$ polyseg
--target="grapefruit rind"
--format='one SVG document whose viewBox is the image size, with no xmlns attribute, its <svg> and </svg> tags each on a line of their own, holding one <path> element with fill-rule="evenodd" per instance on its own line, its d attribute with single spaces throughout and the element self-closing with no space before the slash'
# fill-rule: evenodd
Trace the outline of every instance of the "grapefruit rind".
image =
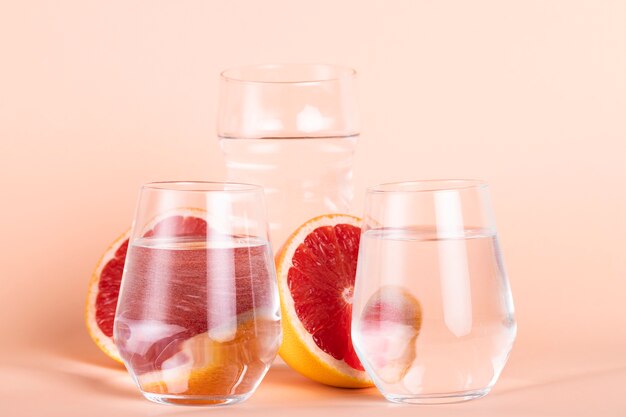
<svg viewBox="0 0 626 417">
<path fill-rule="evenodd" d="M 187 207 L 178 208 L 169 210 L 159 215 L 155 216 L 147 223 L 142 227 L 140 236 L 145 236 L 149 232 L 154 229 L 155 226 L 166 219 L 172 217 L 180 216 L 185 217 L 195 217 L 201 219 L 205 221 L 209 224 L 208 219 L 209 215 L 207 211 L 202 208 Z M 134 223 L 131 229 L 136 228 Z"/>
<path fill-rule="evenodd" d="M 361 220 L 357 217 L 345 214 L 329 214 L 316 217 L 308 221 L 297 229 L 287 240 L 276 257 L 276 268 L 281 306 L 283 333 L 283 342 L 279 350 L 279 355 L 290 367 L 303 375 L 320 383 L 339 387 L 352 388 L 371 387 L 373 383 L 365 372 L 354 369 L 341 360 L 337 360 L 319 348 L 304 327 L 296 315 L 294 302 L 287 283 L 288 272 L 292 265 L 291 261 L 297 248 L 312 231 L 321 226 L 335 226 L 339 224 L 348 224 L 360 227 Z"/>
<path fill-rule="evenodd" d="M 112 339 L 104 334 L 99 327 L 96 321 L 96 300 L 98 293 L 98 287 L 102 271 L 109 261 L 114 258 L 117 250 L 125 240 L 129 238 L 130 234 L 130 229 L 117 238 L 108 248 L 98 262 L 92 274 L 89 284 L 85 312 L 85 320 L 88 331 L 92 339 L 100 349 L 112 359 L 121 364 L 123 363 L 118 351 Z"/>
</svg>

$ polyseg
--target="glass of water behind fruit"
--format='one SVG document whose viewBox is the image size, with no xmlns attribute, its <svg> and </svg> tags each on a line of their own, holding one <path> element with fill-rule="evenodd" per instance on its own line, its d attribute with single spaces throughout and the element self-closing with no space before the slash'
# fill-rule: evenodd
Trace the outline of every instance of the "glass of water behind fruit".
<svg viewBox="0 0 626 417">
<path fill-rule="evenodd" d="M 276 251 L 282 246 L 292 231 L 311 218 L 328 213 L 350 213 L 353 194 L 352 179 L 352 161 L 359 134 L 359 117 L 356 95 L 356 73 L 353 69 L 334 65 L 312 64 L 267 64 L 228 69 L 221 74 L 217 130 L 230 181 L 259 184 L 264 188 L 267 197 L 270 225 L 270 239 Z"/>
<path fill-rule="evenodd" d="M 496 382 L 506 362 L 516 335 L 513 304 L 508 281 L 503 264 L 487 184 L 473 180 L 442 180 L 383 184 L 368 189 L 361 237 L 355 288 L 352 321 L 352 336 L 357 354 L 378 388 L 389 401 L 407 403 L 443 403 L 470 400 L 487 394 Z"/>
<path fill-rule="evenodd" d="M 129 244 L 114 325 L 114 339 L 125 365 L 146 398 L 160 403 L 211 405 L 235 403 L 249 397 L 261 381 L 277 353 L 281 339 L 280 312 L 272 252 L 268 240 L 268 229 L 263 189 L 256 185 L 202 182 L 162 182 L 146 184 L 141 189 Z"/>
</svg>

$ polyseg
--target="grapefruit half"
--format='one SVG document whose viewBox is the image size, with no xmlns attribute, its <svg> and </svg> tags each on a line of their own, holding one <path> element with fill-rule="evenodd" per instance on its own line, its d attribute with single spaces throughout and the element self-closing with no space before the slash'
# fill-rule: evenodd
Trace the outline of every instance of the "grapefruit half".
<svg viewBox="0 0 626 417">
<path fill-rule="evenodd" d="M 94 270 L 89 284 L 85 312 L 86 325 L 91 338 L 102 351 L 117 362 L 123 363 L 117 348 L 113 341 L 113 327 L 118 298 L 129 241 L 130 228 L 112 243 L 98 262 Z M 207 235 L 207 222 L 197 214 L 204 211 L 197 209 L 181 209 L 154 220 L 145 230 L 143 237 L 174 236 Z"/>
<path fill-rule="evenodd" d="M 276 256 L 276 266 L 282 316 L 283 340 L 279 353 L 285 362 L 296 371 L 316 381 L 333 386 L 350 388 L 367 387 L 373 385 L 356 354 L 351 339 L 352 300 L 360 237 L 360 219 L 351 215 L 339 214 L 329 214 L 314 218 L 303 224 L 291 235 Z"/>
</svg>

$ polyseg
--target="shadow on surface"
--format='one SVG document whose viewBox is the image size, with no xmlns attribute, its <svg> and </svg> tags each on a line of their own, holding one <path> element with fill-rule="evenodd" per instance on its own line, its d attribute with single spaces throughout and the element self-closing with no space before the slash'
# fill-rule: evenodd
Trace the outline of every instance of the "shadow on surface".
<svg viewBox="0 0 626 417">
<path fill-rule="evenodd" d="M 86 332 L 75 331 L 50 343 L 42 349 L 41 355 L 47 357 L 46 363 L 50 365 L 48 370 L 55 370 L 71 383 L 82 384 L 91 390 L 114 396 L 144 400 L 122 365 L 115 362 L 99 350 Z M 375 388 L 352 389 L 331 387 L 309 380 L 291 369 L 278 358 L 270 369 L 253 396 L 243 404 L 235 406 L 239 408 L 250 404 L 254 407 L 274 407 L 286 398 L 293 402 L 309 406 L 322 407 L 327 400 L 334 399 L 346 404 L 362 404 L 366 402 L 388 404 Z M 166 410 L 168 415 L 173 411 L 186 414 L 208 409 L 190 406 Z M 209 407 L 209 409 L 221 409 L 224 407 Z"/>
<path fill-rule="evenodd" d="M 560 377 L 555 377 L 538 381 L 528 381 L 525 383 L 520 383 L 516 385 L 492 391 L 491 396 L 495 396 L 506 395 L 517 392 L 527 390 L 565 383 L 587 377 L 601 376 L 603 375 L 622 372 L 626 370 L 626 366 L 622 366 L 620 367 L 610 368 L 604 369 L 600 369 L 574 373 Z"/>
<path fill-rule="evenodd" d="M 101 351 L 91 339 L 86 330 L 82 331 L 75 330 L 59 338 L 53 342 L 49 343 L 46 350 L 50 353 L 65 359 L 109 369 L 125 370 L 124 366 L 116 362 Z"/>
<path fill-rule="evenodd" d="M 116 362 L 99 350 L 85 330 L 81 332 L 77 330 L 66 335 L 60 335 L 55 338 L 35 351 L 41 364 L 37 366 L 38 371 L 49 373 L 56 376 L 60 376 L 66 383 L 79 385 L 91 391 L 116 397 L 135 398 L 142 398 L 123 365 Z"/>
</svg>

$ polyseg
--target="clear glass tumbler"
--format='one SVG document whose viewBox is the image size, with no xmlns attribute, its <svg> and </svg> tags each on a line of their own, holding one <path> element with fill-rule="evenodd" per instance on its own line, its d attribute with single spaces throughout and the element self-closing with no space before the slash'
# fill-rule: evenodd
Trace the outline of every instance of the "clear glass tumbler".
<svg viewBox="0 0 626 417">
<path fill-rule="evenodd" d="M 114 339 L 125 365 L 145 397 L 155 402 L 179 404 L 227 404 L 244 400 L 251 395 L 264 376 L 277 353 L 281 339 L 280 312 L 272 251 L 268 242 L 266 214 L 263 190 L 259 186 L 229 183 L 191 182 L 161 182 L 145 184 L 141 189 L 129 244 L 114 325 Z"/>
<path fill-rule="evenodd" d="M 352 179 L 352 160 L 359 133 L 359 121 L 356 96 L 355 71 L 349 68 L 316 64 L 287 64 L 251 66 L 226 70 L 221 75 L 217 131 L 226 163 L 229 180 L 262 185 L 266 192 L 270 222 L 270 237 L 274 248 L 279 249 L 291 232 L 307 220 L 325 213 L 349 213 L 353 196 Z"/>
<path fill-rule="evenodd" d="M 380 391 L 390 401 L 408 403 L 441 403 L 462 401 L 480 397 L 488 393 L 504 367 L 516 335 L 513 304 L 499 246 L 487 185 L 483 182 L 470 180 L 445 180 L 382 184 L 368 189 L 361 237 L 353 305 L 352 336 L 357 354 Z"/>
</svg>

